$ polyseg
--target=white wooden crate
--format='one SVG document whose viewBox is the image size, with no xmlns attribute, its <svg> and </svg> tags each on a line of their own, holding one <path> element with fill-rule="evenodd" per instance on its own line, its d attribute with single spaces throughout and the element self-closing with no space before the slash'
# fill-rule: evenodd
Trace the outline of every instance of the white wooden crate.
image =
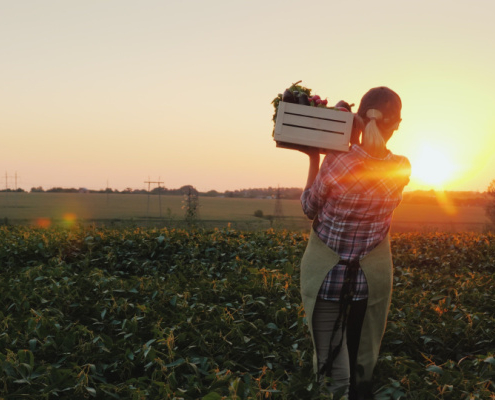
<svg viewBox="0 0 495 400">
<path fill-rule="evenodd" d="M 284 102 L 280 102 L 278 108 L 274 134 L 274 140 L 278 142 L 283 148 L 285 143 L 290 144 L 296 144 L 325 149 L 331 149 L 341 151 L 348 151 L 353 122 L 353 114 L 350 112 L 341 111 L 319 107 L 308 106 Z"/>
</svg>

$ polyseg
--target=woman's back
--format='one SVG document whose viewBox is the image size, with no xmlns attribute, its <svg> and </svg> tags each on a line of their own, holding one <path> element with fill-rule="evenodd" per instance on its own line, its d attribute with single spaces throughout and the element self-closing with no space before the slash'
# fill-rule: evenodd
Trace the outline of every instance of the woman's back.
<svg viewBox="0 0 495 400">
<path fill-rule="evenodd" d="M 388 234 L 393 212 L 402 199 L 402 190 L 409 180 L 410 166 L 407 158 L 390 153 L 383 159 L 372 158 L 360 146 L 354 145 L 348 153 L 334 152 L 328 154 L 323 162 L 318 176 L 310 189 L 304 191 L 301 200 L 304 212 L 311 219 L 317 217 L 313 226 L 320 239 L 339 254 L 343 259 L 359 258 L 370 252 Z"/>
</svg>

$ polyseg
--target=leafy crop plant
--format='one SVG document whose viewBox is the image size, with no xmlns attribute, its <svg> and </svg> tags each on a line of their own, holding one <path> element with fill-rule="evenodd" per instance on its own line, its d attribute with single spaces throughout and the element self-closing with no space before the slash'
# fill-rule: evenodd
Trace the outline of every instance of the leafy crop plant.
<svg viewBox="0 0 495 400">
<path fill-rule="evenodd" d="M 289 231 L 182 230 L 82 228 L 63 229 L 10 226 L 0 228 L 0 397 L 7 399 L 35 398 L 158 399 L 319 399 L 319 393 L 311 368 L 312 350 L 299 294 L 299 263 L 308 239 L 308 235 Z M 495 351 L 495 247 L 493 234 L 397 234 L 392 237 L 395 268 L 392 307 L 374 382 L 375 399 L 494 399 Z"/>
</svg>

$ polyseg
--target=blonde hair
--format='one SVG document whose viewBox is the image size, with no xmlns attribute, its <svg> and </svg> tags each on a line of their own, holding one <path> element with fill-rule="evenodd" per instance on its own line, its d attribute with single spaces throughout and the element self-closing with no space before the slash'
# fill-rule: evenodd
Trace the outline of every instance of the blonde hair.
<svg viewBox="0 0 495 400">
<path fill-rule="evenodd" d="M 386 143 L 380 130 L 378 126 L 377 121 L 381 120 L 383 117 L 382 113 L 376 109 L 367 109 L 366 116 L 368 121 L 365 126 L 363 132 L 363 143 L 366 143 L 366 145 L 375 150 L 380 150 L 386 148 Z"/>
</svg>

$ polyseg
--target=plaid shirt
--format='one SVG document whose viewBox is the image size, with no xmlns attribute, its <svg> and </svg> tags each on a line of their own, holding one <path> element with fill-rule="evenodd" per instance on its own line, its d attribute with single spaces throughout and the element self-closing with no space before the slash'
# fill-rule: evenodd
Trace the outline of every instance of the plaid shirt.
<svg viewBox="0 0 495 400">
<path fill-rule="evenodd" d="M 314 220 L 313 227 L 319 238 L 330 248 L 337 252 L 344 262 L 363 258 L 385 238 L 389 230 L 393 212 L 402 199 L 402 190 L 409 181 L 410 171 L 410 164 L 407 158 L 389 153 L 382 159 L 372 157 L 359 146 L 354 144 L 348 152 L 330 152 L 325 158 L 312 187 L 304 191 L 301 198 L 302 208 L 307 217 Z M 346 266 L 340 262 L 327 275 L 320 289 L 318 297 L 328 300 L 339 300 Z M 364 274 L 359 267 L 353 300 L 367 299 L 368 289 Z"/>
</svg>

